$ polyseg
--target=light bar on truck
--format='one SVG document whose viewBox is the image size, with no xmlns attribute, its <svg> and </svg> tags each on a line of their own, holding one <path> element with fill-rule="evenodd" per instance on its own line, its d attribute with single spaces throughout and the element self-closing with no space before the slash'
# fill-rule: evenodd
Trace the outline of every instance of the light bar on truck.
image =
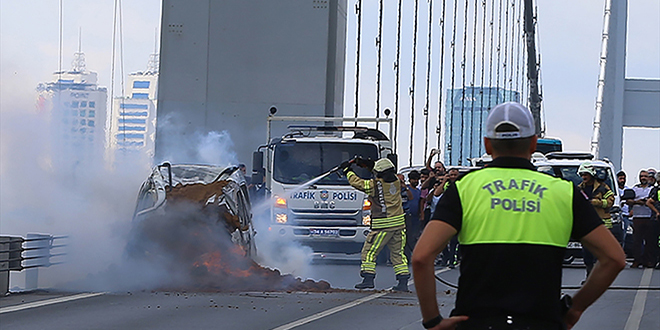
<svg viewBox="0 0 660 330">
<path fill-rule="evenodd" d="M 351 132 L 365 132 L 369 129 L 367 127 L 345 126 L 325 126 L 303 125 L 289 125 L 288 128 L 290 130 L 297 130 L 318 131 L 322 131 L 333 132 L 337 131 L 346 132 L 346 131 Z"/>
</svg>

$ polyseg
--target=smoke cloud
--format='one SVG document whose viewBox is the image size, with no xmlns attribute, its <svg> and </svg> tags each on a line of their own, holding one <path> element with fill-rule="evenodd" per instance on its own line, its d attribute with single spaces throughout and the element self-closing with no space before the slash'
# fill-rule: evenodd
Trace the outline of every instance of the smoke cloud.
<svg viewBox="0 0 660 330">
<path fill-rule="evenodd" d="M 233 149 L 234 145 L 230 135 L 227 131 L 212 131 L 203 133 L 196 129 L 192 129 L 186 126 L 188 122 L 181 113 L 172 112 L 159 120 L 157 136 L 158 144 L 162 149 L 158 151 L 157 158 L 162 161 L 168 160 L 172 163 L 203 164 L 211 164 L 219 166 L 237 165 L 238 163 L 236 154 Z"/>
<path fill-rule="evenodd" d="M 45 114 L 16 107 L 9 109 L 4 106 L 1 113 L 0 130 L 0 231 L 3 235 L 24 236 L 31 232 L 66 235 L 66 256 L 50 261 L 65 261 L 64 264 L 39 269 L 39 287 L 71 290 L 118 291 L 169 287 L 177 288 L 195 281 L 188 272 L 176 270 L 182 257 L 170 245 L 164 246 L 160 243 L 171 241 L 200 253 L 207 249 L 220 247 L 201 244 L 193 236 L 193 230 L 186 224 L 207 221 L 195 210 L 183 208 L 165 217 L 159 218 L 157 224 L 132 224 L 138 190 L 153 166 L 151 157 L 137 153 L 106 153 L 104 157 L 85 159 L 72 148 L 58 148 L 64 142 L 52 133 L 52 124 Z M 171 118 L 167 118 L 157 134 L 167 134 L 176 142 L 165 146 L 163 159 L 174 163 L 198 163 L 224 166 L 237 163 L 232 141 L 227 131 L 183 134 L 181 125 Z M 255 216 L 254 221 L 257 231 L 258 262 L 286 273 L 302 274 L 310 261 L 311 251 L 290 242 L 283 242 L 268 234 L 268 218 Z M 155 258 L 129 258 L 131 244 L 145 244 Z M 12 272 L 11 290 L 21 290 L 24 285 L 24 273 Z M 227 233 L 214 231 L 208 233 L 208 241 L 227 242 Z M 115 159 L 111 165 L 107 159 Z"/>
<path fill-rule="evenodd" d="M 1 175 L 0 194 L 0 205 L 1 231 L 3 235 L 25 236 L 29 232 L 47 233 L 54 235 L 66 235 L 67 256 L 50 261 L 61 261 L 65 258 L 66 264 L 40 269 L 40 287 L 49 287 L 84 276 L 89 273 L 101 270 L 120 260 L 123 248 L 125 235 L 129 227 L 137 191 L 141 182 L 149 172 L 150 164 L 142 157 L 131 155 L 117 159 L 123 166 L 112 168 L 100 158 L 85 158 L 73 148 L 59 148 L 66 142 L 53 133 L 53 126 L 47 114 L 29 110 L 3 107 L 0 125 L 1 130 L 0 171 Z M 11 286 L 21 285 L 23 275 L 13 273 Z"/>
</svg>

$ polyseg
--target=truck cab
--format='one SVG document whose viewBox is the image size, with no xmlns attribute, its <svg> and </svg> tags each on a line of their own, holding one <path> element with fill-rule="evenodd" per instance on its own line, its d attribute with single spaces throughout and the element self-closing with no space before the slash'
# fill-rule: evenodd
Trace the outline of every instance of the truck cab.
<svg viewBox="0 0 660 330">
<path fill-rule="evenodd" d="M 322 176 L 345 161 L 358 157 L 375 160 L 385 156 L 396 161 L 396 157 L 392 155 L 391 141 L 385 134 L 377 129 L 362 127 L 322 126 L 289 126 L 290 132 L 279 138 L 273 139 L 255 154 L 253 168 L 256 173 L 261 167 L 264 176 L 256 175 L 252 181 L 256 182 L 263 181 L 270 206 L 266 212 L 269 222 L 268 235 L 275 235 L 278 240 L 293 241 L 312 248 L 314 259 L 359 260 L 362 246 L 370 229 L 371 220 L 370 207 L 366 194 L 351 187 L 345 176 L 337 172 Z M 369 179 L 373 176 L 367 169 L 361 168 L 353 164 L 352 169 L 360 178 Z M 264 166 L 259 166 L 261 160 Z"/>
</svg>

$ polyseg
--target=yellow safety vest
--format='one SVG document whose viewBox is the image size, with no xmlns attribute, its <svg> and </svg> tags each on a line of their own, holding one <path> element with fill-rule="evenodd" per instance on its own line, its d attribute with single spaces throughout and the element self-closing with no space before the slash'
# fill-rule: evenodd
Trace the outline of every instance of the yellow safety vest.
<svg viewBox="0 0 660 330">
<path fill-rule="evenodd" d="M 532 170 L 524 169 L 492 167 L 480 170 L 469 174 L 456 182 L 462 209 L 462 225 L 458 236 L 460 243 L 465 245 L 494 243 L 515 244 L 533 244 L 566 247 L 571 233 L 573 217 L 572 210 L 573 186 L 571 182 L 552 177 Z"/>
</svg>

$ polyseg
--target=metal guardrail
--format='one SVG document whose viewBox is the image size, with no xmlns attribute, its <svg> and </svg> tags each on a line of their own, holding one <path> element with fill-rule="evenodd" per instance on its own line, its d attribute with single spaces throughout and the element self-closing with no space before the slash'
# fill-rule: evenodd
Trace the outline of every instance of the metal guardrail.
<svg viewBox="0 0 660 330">
<path fill-rule="evenodd" d="M 25 283 L 26 289 L 36 289 L 38 286 L 38 268 L 64 263 L 62 260 L 57 260 L 57 258 L 65 255 L 63 248 L 67 245 L 60 242 L 67 236 L 54 236 L 47 234 L 37 234 L 29 233 L 25 238 L 18 236 L 0 236 L 0 297 L 6 295 L 9 290 L 9 272 L 26 270 L 25 277 L 26 275 Z"/>
</svg>

